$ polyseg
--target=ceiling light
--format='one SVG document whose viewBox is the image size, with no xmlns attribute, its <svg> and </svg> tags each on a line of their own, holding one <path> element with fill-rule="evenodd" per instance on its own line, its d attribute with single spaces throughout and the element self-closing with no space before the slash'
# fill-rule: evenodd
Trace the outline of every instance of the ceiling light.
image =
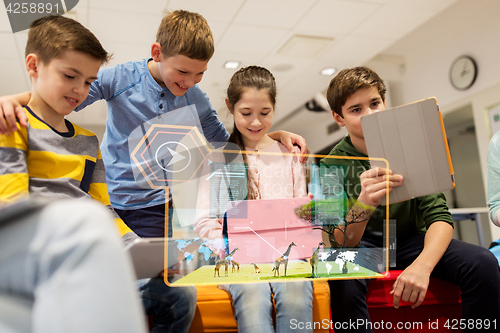
<svg viewBox="0 0 500 333">
<path fill-rule="evenodd" d="M 328 67 L 321 70 L 320 74 L 323 75 L 328 76 L 333 75 L 336 71 L 336 69 L 332 67 Z"/>
<path fill-rule="evenodd" d="M 287 63 L 285 64 L 279 64 L 273 67 L 273 71 L 277 71 L 281 72 L 288 71 L 294 68 L 292 64 L 287 64 Z"/>
<path fill-rule="evenodd" d="M 228 61 L 224 64 L 224 68 L 229 69 L 235 69 L 239 67 L 240 66 L 240 62 L 238 61 Z"/>
<path fill-rule="evenodd" d="M 318 56 L 332 45 L 334 38 L 327 37 L 313 36 L 297 35 L 293 35 L 283 44 L 277 52 L 279 54 L 288 56 L 296 58 L 303 58 L 310 59 L 314 58 Z"/>
</svg>

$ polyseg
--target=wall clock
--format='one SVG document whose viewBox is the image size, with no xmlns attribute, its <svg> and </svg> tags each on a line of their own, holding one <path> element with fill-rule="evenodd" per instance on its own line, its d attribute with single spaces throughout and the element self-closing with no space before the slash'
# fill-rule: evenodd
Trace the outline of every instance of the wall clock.
<svg viewBox="0 0 500 333">
<path fill-rule="evenodd" d="M 451 66 L 450 71 L 450 80 L 452 84 L 456 89 L 461 90 L 465 90 L 471 87 L 475 80 L 477 76 L 477 66 L 475 61 L 470 56 L 463 55 L 454 60 Z"/>
</svg>

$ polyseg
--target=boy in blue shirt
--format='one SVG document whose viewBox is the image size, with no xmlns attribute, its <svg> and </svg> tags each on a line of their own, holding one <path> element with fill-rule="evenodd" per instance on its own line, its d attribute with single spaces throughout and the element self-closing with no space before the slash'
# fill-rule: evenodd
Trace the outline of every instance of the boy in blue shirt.
<svg viewBox="0 0 500 333">
<path fill-rule="evenodd" d="M 183 10 L 178 10 L 167 14 L 163 19 L 157 32 L 156 41 L 151 48 L 151 58 L 119 65 L 99 71 L 97 80 L 93 82 L 88 97 L 79 108 L 89 105 L 98 100 L 103 99 L 107 100 L 108 112 L 106 130 L 101 147 L 104 164 L 106 168 L 106 178 L 112 206 L 129 227 L 140 237 L 164 237 L 165 212 L 166 208 L 164 189 L 148 189 L 138 186 L 135 180 L 129 153 L 128 140 L 130 133 L 137 127 L 151 119 L 188 105 L 195 105 L 205 138 L 212 143 L 226 142 L 229 136 L 223 125 L 219 120 L 206 95 L 197 85 L 201 80 L 214 51 L 214 43 L 212 34 L 207 22 L 201 15 Z M 173 288 L 166 286 L 161 278 L 153 278 L 141 286 L 141 292 L 148 314 L 152 314 L 157 326 L 169 327 L 176 332 L 187 332 L 194 314 L 196 303 L 196 288 Z M 4 98 L 4 103 L 0 102 L 0 132 L 5 132 L 9 130 L 4 118 L 13 130 L 16 130 L 15 121 L 16 116 L 22 126 L 26 125 L 25 115 L 18 104 L 14 106 Z M 276 132 L 272 134 L 273 139 L 279 139 L 291 149 L 292 143 L 298 143 L 302 148 L 303 154 L 308 152 L 304 141 L 301 137 L 284 132 Z M 14 96 L 18 103 L 24 104 L 30 95 L 25 93 Z M 174 318 L 165 314 L 169 310 L 175 311 Z"/>
<path fill-rule="evenodd" d="M 147 189 L 139 187 L 135 181 L 129 154 L 128 139 L 129 135 L 135 128 L 151 119 L 188 105 L 195 104 L 205 138 L 211 143 L 225 143 L 229 136 L 206 95 L 197 85 L 201 80 L 214 51 L 214 44 L 211 31 L 206 21 L 201 15 L 181 10 L 177 10 L 165 15 L 158 30 L 156 41 L 151 48 L 151 58 L 119 65 L 99 71 L 97 80 L 93 82 L 87 99 L 79 106 L 77 111 L 103 98 L 107 101 L 108 111 L 106 130 L 101 148 L 106 170 L 106 175 L 111 204 L 133 230 L 141 237 L 164 237 L 164 209 L 165 195 L 163 189 Z M 15 120 L 16 116 L 22 126 L 26 126 L 26 116 L 19 104 L 25 104 L 29 94 L 23 93 L 16 96 L 18 103 L 14 109 L 10 102 L 0 103 L 0 132 L 9 132 L 9 127 L 4 121 L 4 116 L 13 131 L 17 130 Z M 300 144 L 302 153 L 307 153 L 305 142 L 300 136 L 281 131 L 271 133 L 272 139 L 278 139 L 292 150 L 292 143 Z M 2 100 L 10 100 L 7 95 Z"/>
</svg>

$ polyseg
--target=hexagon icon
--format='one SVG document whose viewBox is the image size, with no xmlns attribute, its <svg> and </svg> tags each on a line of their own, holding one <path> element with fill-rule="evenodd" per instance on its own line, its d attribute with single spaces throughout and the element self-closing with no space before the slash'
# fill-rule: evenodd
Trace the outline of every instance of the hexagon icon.
<svg viewBox="0 0 500 333">
<path fill-rule="evenodd" d="M 167 124 L 153 124 L 136 144 L 131 153 L 131 160 L 135 164 L 134 173 L 136 180 L 144 186 L 146 182 L 150 188 L 163 188 L 167 186 L 169 182 L 186 182 L 191 180 L 200 172 L 203 162 L 210 150 L 210 149 L 205 139 L 196 126 L 169 125 Z"/>
<path fill-rule="evenodd" d="M 193 179 L 201 168 L 203 161 L 210 150 L 207 142 L 203 134 L 198 112 L 195 105 L 191 104 L 167 112 L 149 120 L 137 127 L 129 134 L 128 145 L 134 178 L 137 186 L 148 189 L 154 189 L 165 188 L 176 183 L 179 184 Z"/>
</svg>

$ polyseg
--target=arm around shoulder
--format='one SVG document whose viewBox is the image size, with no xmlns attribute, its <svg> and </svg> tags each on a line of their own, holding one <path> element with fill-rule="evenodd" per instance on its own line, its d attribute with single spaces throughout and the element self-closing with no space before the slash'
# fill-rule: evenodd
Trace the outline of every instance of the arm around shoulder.
<svg viewBox="0 0 500 333">
<path fill-rule="evenodd" d="M 28 104 L 31 97 L 31 92 L 25 92 L 19 94 L 13 95 L 9 95 L 0 97 L 0 134 L 5 134 L 7 135 L 13 132 L 17 131 L 17 119 L 22 127 L 27 127 L 28 119 L 25 111 L 23 107 Z"/>
<path fill-rule="evenodd" d="M 213 108 L 207 95 L 196 85 L 187 92 L 188 104 L 194 104 L 199 117 L 200 122 L 203 132 L 203 134 L 208 142 L 215 148 L 219 148 L 227 142 L 229 135 L 223 124 L 219 119 L 216 112 Z"/>
<path fill-rule="evenodd" d="M 306 155 L 310 153 L 308 146 L 307 148 L 306 140 L 300 135 L 285 131 L 282 130 L 269 133 L 267 134 L 274 140 L 279 141 L 288 148 L 289 152 L 294 152 L 294 143 L 300 147 L 300 153 L 305 156 L 301 156 L 300 161 L 304 163 L 307 159 Z"/>
<path fill-rule="evenodd" d="M 112 90 L 113 89 L 119 86 L 117 82 L 114 86 L 112 80 L 108 76 L 112 73 L 113 68 L 98 71 L 97 80 L 93 81 L 90 87 L 89 93 L 86 98 L 74 111 L 79 111 L 99 100 L 105 99 L 107 100 L 113 97 Z M 106 75 L 109 71 L 110 73 Z"/>
</svg>

